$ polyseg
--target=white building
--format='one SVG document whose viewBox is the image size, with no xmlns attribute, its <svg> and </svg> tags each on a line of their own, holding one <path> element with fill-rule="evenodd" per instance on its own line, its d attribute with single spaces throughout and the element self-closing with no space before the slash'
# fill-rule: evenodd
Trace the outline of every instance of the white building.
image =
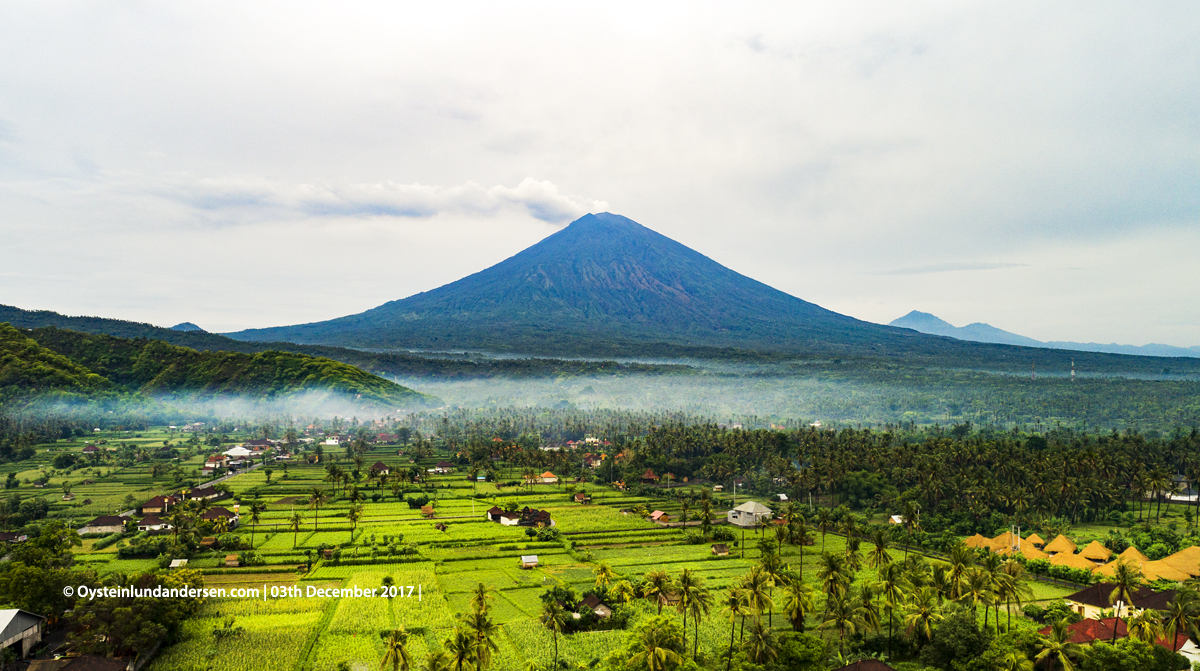
<svg viewBox="0 0 1200 671">
<path fill-rule="evenodd" d="M 772 511 L 765 506 L 754 501 L 749 501 L 727 512 L 727 521 L 731 524 L 743 527 L 754 527 L 760 519 L 770 520 L 772 517 Z"/>
</svg>

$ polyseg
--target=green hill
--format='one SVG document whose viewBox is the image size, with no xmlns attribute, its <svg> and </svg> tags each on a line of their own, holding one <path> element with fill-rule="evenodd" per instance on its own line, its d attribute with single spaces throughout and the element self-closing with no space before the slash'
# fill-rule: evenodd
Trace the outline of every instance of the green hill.
<svg viewBox="0 0 1200 671">
<path fill-rule="evenodd" d="M 254 398 L 274 398 L 307 391 L 336 393 L 361 402 L 393 407 L 434 404 L 438 399 L 388 381 L 354 367 L 333 360 L 294 353 L 269 351 L 251 354 L 235 352 L 200 351 L 146 338 L 129 339 L 46 327 L 24 332 L 2 323 L 5 348 L 4 384 L 10 394 L 53 389 L 90 390 L 113 386 L 150 395 L 242 395 Z"/>
<path fill-rule="evenodd" d="M 0 399 L 27 392 L 64 391 L 91 392 L 114 388 L 112 382 L 63 356 L 48 349 L 17 329 L 6 323 L 0 323 Z"/>
</svg>

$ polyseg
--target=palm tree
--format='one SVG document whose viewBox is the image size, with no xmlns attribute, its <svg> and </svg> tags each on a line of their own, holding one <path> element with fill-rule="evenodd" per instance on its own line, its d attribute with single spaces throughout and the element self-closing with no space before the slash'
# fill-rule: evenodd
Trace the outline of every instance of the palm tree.
<svg viewBox="0 0 1200 671">
<path fill-rule="evenodd" d="M 474 645 L 475 641 L 471 634 L 456 626 L 452 633 L 446 640 L 444 646 L 448 654 L 450 664 L 449 668 L 453 671 L 476 671 L 474 652 Z"/>
<path fill-rule="evenodd" d="M 951 548 L 949 557 L 950 569 L 949 579 L 950 585 L 949 598 L 956 600 L 961 597 L 962 584 L 967 569 L 974 564 L 975 555 L 966 545 L 960 542 Z"/>
<path fill-rule="evenodd" d="M 347 513 L 347 518 L 352 524 L 352 529 L 350 539 L 353 542 L 354 534 L 358 522 L 362 519 L 363 513 L 363 505 L 352 505 Z"/>
<path fill-rule="evenodd" d="M 862 613 L 862 621 L 863 625 L 873 630 L 878 635 L 881 625 L 879 606 L 876 600 L 878 594 L 876 591 L 877 587 L 870 583 L 866 583 L 861 587 L 859 597 L 859 602 Z"/>
<path fill-rule="evenodd" d="M 543 625 L 552 631 L 554 642 L 555 655 L 553 668 L 558 669 L 558 656 L 557 635 L 562 631 L 565 626 L 566 620 L 566 613 L 556 600 L 551 599 L 543 604 L 541 615 L 539 619 Z"/>
<path fill-rule="evenodd" d="M 249 517 L 251 524 L 252 539 L 251 544 L 251 550 L 254 546 L 254 539 L 255 529 L 261 520 L 262 513 L 265 512 L 266 506 L 260 503 L 253 503 L 250 507 Z"/>
<path fill-rule="evenodd" d="M 381 670 L 386 668 L 390 663 L 394 671 L 410 671 L 413 662 L 411 654 L 406 647 L 409 635 L 402 625 L 399 629 L 390 632 L 385 639 L 385 653 L 380 665 Z"/>
<path fill-rule="evenodd" d="M 606 588 L 616 576 L 615 572 L 607 562 L 601 562 L 592 570 L 595 577 L 595 585 L 597 589 Z"/>
<path fill-rule="evenodd" d="M 1129 619 L 1127 629 L 1129 637 L 1139 640 L 1151 645 L 1164 636 L 1164 630 L 1162 618 L 1156 610 L 1146 609 L 1137 615 Z"/>
<path fill-rule="evenodd" d="M 1038 647 L 1040 651 L 1035 658 L 1036 662 L 1041 663 L 1045 660 L 1049 660 L 1050 668 L 1058 667 L 1065 671 L 1074 671 L 1074 665 L 1072 659 L 1080 653 L 1079 645 L 1070 642 L 1072 633 L 1068 627 L 1067 621 L 1064 619 L 1053 623 L 1051 632 L 1049 636 L 1041 635 Z"/>
<path fill-rule="evenodd" d="M 845 572 L 844 559 L 836 555 L 823 552 L 820 556 L 820 563 L 818 567 L 818 580 L 822 586 L 823 592 L 828 596 L 843 594 L 851 582 Z"/>
<path fill-rule="evenodd" d="M 315 510 L 314 525 L 314 532 L 318 530 L 319 514 L 319 509 L 321 505 L 328 501 L 328 496 L 322 488 L 316 487 L 312 489 L 309 499 L 309 507 Z"/>
<path fill-rule="evenodd" d="M 1109 603 L 1116 605 L 1116 617 L 1120 619 L 1123 606 L 1129 602 L 1130 595 L 1142 583 L 1142 574 L 1139 566 L 1125 559 L 1119 559 L 1114 569 L 1111 582 L 1116 587 L 1108 597 Z M 1115 643 L 1116 633 L 1115 625 L 1110 643 Z"/>
<path fill-rule="evenodd" d="M 469 603 L 472 610 L 485 613 L 490 609 L 490 601 L 494 600 L 494 590 L 480 581 L 475 588 L 471 591 L 472 596 Z"/>
<path fill-rule="evenodd" d="M 722 613 L 725 613 L 731 625 L 731 634 L 726 671 L 730 669 L 733 649 L 734 635 L 737 628 L 737 622 L 739 617 L 743 620 L 750 609 L 743 591 L 739 588 L 730 588 L 722 600 Z"/>
<path fill-rule="evenodd" d="M 1022 652 L 1016 651 L 1011 651 L 1001 662 L 1000 671 L 1034 671 L 1034 664 Z"/>
<path fill-rule="evenodd" d="M 996 591 L 998 599 L 1003 600 L 1006 606 L 1008 620 L 1007 629 L 1011 631 L 1012 601 L 1021 607 L 1023 598 L 1032 598 L 1034 592 L 1025 582 L 1027 573 L 1023 564 L 1013 560 L 1004 563 L 1001 573 L 997 576 Z M 997 629 L 999 626 L 999 619 L 997 615 Z"/>
<path fill-rule="evenodd" d="M 798 544 L 800 549 L 799 577 L 802 581 L 803 579 L 804 551 L 809 539 L 811 532 L 806 521 L 800 517 L 794 525 L 793 537 L 792 542 Z"/>
<path fill-rule="evenodd" d="M 893 561 L 889 552 L 891 544 L 890 540 L 885 529 L 880 528 L 875 530 L 872 534 L 873 549 L 868 553 L 867 564 L 870 567 L 875 569 L 879 572 Z"/>
<path fill-rule="evenodd" d="M 880 579 L 879 584 L 881 595 L 887 604 L 886 610 L 889 624 L 888 655 L 891 658 L 891 644 L 894 633 L 895 610 L 898 604 L 903 601 L 907 582 L 901 566 L 891 563 L 880 570 Z"/>
<path fill-rule="evenodd" d="M 775 585 L 770 576 L 757 565 L 751 568 L 750 572 L 742 577 L 741 584 L 749 604 L 758 618 L 764 611 L 773 610 L 774 604 L 769 591 Z"/>
<path fill-rule="evenodd" d="M 782 606 L 783 612 L 788 618 L 795 632 L 804 632 L 806 615 L 815 607 L 814 588 L 797 580 L 789 583 L 786 589 Z"/>
<path fill-rule="evenodd" d="M 693 661 L 698 660 L 698 655 L 699 639 L 698 630 L 701 619 L 708 614 L 714 602 L 712 594 L 706 589 L 701 586 L 694 594 L 690 602 L 688 607 L 693 619 L 694 634 L 693 655 Z"/>
<path fill-rule="evenodd" d="M 1182 633 L 1186 633 L 1190 636 L 1194 637 L 1198 635 L 1197 629 L 1200 624 L 1200 601 L 1197 597 L 1197 593 L 1190 589 L 1180 589 L 1168 604 L 1165 612 L 1164 627 L 1174 632 L 1176 638 Z"/>
<path fill-rule="evenodd" d="M 844 645 L 846 636 L 856 634 L 863 622 L 863 616 L 862 607 L 847 593 L 831 595 L 826 602 L 824 620 L 820 627 L 824 629 L 835 629 L 839 636 L 839 650 L 844 656 Z"/>
<path fill-rule="evenodd" d="M 486 669 L 491 665 L 493 653 L 498 652 L 498 645 L 495 640 L 500 630 L 500 626 L 488 616 L 487 610 L 473 610 L 461 616 L 464 626 L 468 629 L 472 639 L 473 653 L 476 668 L 481 670 Z"/>
<path fill-rule="evenodd" d="M 642 626 L 639 631 L 639 635 L 635 645 L 638 652 L 625 663 L 630 666 L 645 664 L 649 671 L 662 671 L 682 662 L 683 658 L 676 650 L 681 642 L 672 630 L 670 621 L 661 618 L 657 618 Z"/>
<path fill-rule="evenodd" d="M 644 578 L 644 584 L 642 590 L 642 594 L 644 598 L 654 597 L 658 604 L 658 615 L 661 615 L 662 608 L 671 590 L 672 582 L 668 574 L 664 571 L 660 570 L 649 572 Z"/>
<path fill-rule="evenodd" d="M 288 528 L 294 531 L 294 538 L 293 549 L 296 548 L 298 537 L 298 532 L 300 529 L 303 522 L 303 519 L 299 512 L 294 512 L 288 522 Z"/>
<path fill-rule="evenodd" d="M 621 580 L 613 585 L 609 593 L 609 597 L 614 600 L 623 603 L 627 603 L 636 597 L 636 592 L 631 582 L 627 580 Z"/>
<path fill-rule="evenodd" d="M 776 637 L 770 628 L 762 623 L 760 618 L 756 618 L 751 628 L 750 637 L 747 644 L 747 657 L 756 664 L 765 664 L 775 661 L 778 656 Z"/>
<path fill-rule="evenodd" d="M 679 600 L 676 607 L 683 615 L 683 645 L 685 653 L 687 645 L 686 640 L 687 619 L 692 601 L 703 588 L 703 578 L 697 576 L 692 569 L 684 568 L 676 584 Z"/>
<path fill-rule="evenodd" d="M 440 649 L 428 653 L 421 671 L 451 671 L 451 661 L 448 654 L 445 650 Z"/>
<path fill-rule="evenodd" d="M 922 588 L 913 595 L 913 600 L 909 603 L 904 625 L 913 633 L 914 639 L 924 638 L 926 641 L 930 640 L 935 623 L 941 620 L 941 616 L 936 609 L 936 596 L 931 588 Z"/>
<path fill-rule="evenodd" d="M 821 552 L 824 553 L 825 549 L 825 541 L 826 533 L 833 528 L 833 520 L 831 512 L 828 508 L 821 508 L 817 514 L 817 527 L 821 534 Z"/>
</svg>

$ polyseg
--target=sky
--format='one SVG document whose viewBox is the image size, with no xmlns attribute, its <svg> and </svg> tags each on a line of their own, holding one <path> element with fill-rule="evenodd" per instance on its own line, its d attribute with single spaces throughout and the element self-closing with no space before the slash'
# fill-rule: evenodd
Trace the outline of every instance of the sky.
<svg viewBox="0 0 1200 671">
<path fill-rule="evenodd" d="M 0 304 L 169 325 L 188 320 L 214 332 L 307 322 L 351 314 L 449 282 L 505 259 L 588 212 L 610 211 L 629 217 L 755 279 L 838 312 L 883 324 L 916 308 L 960 326 L 978 321 L 1042 340 L 1200 345 L 1200 7 L 1193 3 L 653 3 L 271 3 L 49 2 L 0 4 Z"/>
</svg>

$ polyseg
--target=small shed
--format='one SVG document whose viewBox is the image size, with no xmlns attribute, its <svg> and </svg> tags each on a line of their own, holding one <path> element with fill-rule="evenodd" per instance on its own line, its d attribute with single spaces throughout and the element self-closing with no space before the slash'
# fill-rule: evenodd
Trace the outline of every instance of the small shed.
<svg viewBox="0 0 1200 671">
<path fill-rule="evenodd" d="M 448 526 L 444 523 L 438 523 L 435 525 L 435 529 L 439 531 L 444 532 L 448 529 Z"/>
<path fill-rule="evenodd" d="M 713 544 L 711 547 L 712 554 L 716 556 L 728 556 L 730 551 L 727 544 L 721 543 Z"/>
<path fill-rule="evenodd" d="M 607 618 L 611 616 L 612 612 L 611 606 L 597 596 L 593 594 L 585 598 L 580 603 L 580 610 L 589 609 L 601 618 Z"/>
<path fill-rule="evenodd" d="M 385 464 L 381 462 L 376 462 L 371 468 L 375 471 L 380 475 L 385 475 L 385 476 L 390 474 L 390 468 Z"/>
<path fill-rule="evenodd" d="M 905 524 L 905 519 L 903 515 L 895 514 L 889 516 L 888 523 L 894 525 L 901 525 Z"/>
<path fill-rule="evenodd" d="M 240 565 L 238 555 L 234 554 L 230 554 L 225 557 L 225 567 L 237 567 Z"/>
<path fill-rule="evenodd" d="M 325 548 L 322 552 L 323 559 L 328 560 L 332 559 L 334 550 L 331 548 Z"/>
<path fill-rule="evenodd" d="M 421 507 L 421 514 L 426 517 L 431 519 L 434 515 L 434 507 L 431 505 L 425 505 Z"/>
<path fill-rule="evenodd" d="M 537 568 L 538 564 L 538 555 L 523 555 L 521 558 L 521 569 Z"/>
<path fill-rule="evenodd" d="M 0 610 L 0 649 L 16 646 L 15 650 L 21 658 L 26 657 L 37 643 L 42 640 L 42 630 L 45 618 L 39 615 L 19 609 Z"/>
<path fill-rule="evenodd" d="M 185 558 L 186 559 L 173 559 L 170 563 L 169 567 L 173 569 L 185 567 L 188 563 L 189 560 Z"/>
<path fill-rule="evenodd" d="M 783 493 L 779 493 L 781 494 L 777 494 L 777 499 L 781 502 L 785 502 L 789 501 L 789 497 L 785 494 Z"/>
<path fill-rule="evenodd" d="M 715 492 L 723 492 L 723 485 L 717 484 L 718 485 L 714 485 L 713 490 Z"/>
<path fill-rule="evenodd" d="M 574 495 L 575 502 L 584 504 L 589 503 L 591 499 L 590 495 L 585 492 L 581 492 Z"/>
<path fill-rule="evenodd" d="M 653 521 L 658 522 L 666 523 L 670 521 L 669 515 L 665 511 L 656 510 L 651 513 L 650 517 Z"/>
</svg>

